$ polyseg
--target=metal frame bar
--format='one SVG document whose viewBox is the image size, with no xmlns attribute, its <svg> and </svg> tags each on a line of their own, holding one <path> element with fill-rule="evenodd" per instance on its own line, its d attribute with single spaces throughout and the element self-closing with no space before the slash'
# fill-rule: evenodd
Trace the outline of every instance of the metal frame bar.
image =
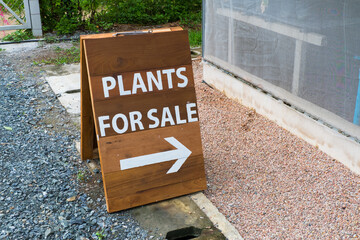
<svg viewBox="0 0 360 240">
<path fill-rule="evenodd" d="M 29 0 L 23 0 L 24 7 L 25 11 L 25 16 L 26 22 L 22 19 L 6 4 L 5 4 L 3 0 L 0 0 L 0 4 L 2 4 L 18 21 L 22 24 L 20 25 L 14 25 L 0 26 L 0 30 L 7 30 L 26 29 L 30 29 L 31 27 L 31 18 L 30 13 Z"/>
<path fill-rule="evenodd" d="M 288 25 L 280 23 L 271 22 L 267 22 L 263 19 L 255 16 L 248 16 L 238 11 L 234 11 L 230 9 L 221 8 L 217 9 L 217 13 L 223 16 L 228 17 L 230 22 L 234 19 L 254 26 L 268 30 L 285 36 L 295 39 L 296 42 L 294 58 L 293 78 L 292 87 L 292 94 L 298 95 L 299 90 L 300 78 L 301 71 L 303 59 L 303 54 L 305 46 L 303 42 L 319 46 L 323 46 L 326 45 L 326 37 L 323 35 L 311 32 L 309 33 L 302 32 L 300 28 L 295 27 Z M 232 27 L 229 27 L 229 57 L 228 62 L 232 65 L 232 51 L 230 43 L 232 43 L 230 37 L 232 33 Z"/>
<path fill-rule="evenodd" d="M 360 127 L 355 125 L 339 116 L 319 106 L 293 94 L 282 88 L 272 84 L 263 79 L 252 74 L 244 70 L 239 67 L 229 64 L 225 61 L 214 56 L 208 55 L 204 58 L 204 62 L 212 65 L 229 75 L 235 79 L 253 87 L 254 88 L 267 93 L 265 94 L 270 94 L 273 98 L 284 102 L 288 105 L 300 112 L 306 112 L 308 116 L 313 116 L 318 119 L 337 129 L 341 129 L 344 133 L 356 138 L 360 140 Z M 204 80 L 207 81 L 207 80 L 204 74 Z"/>
<path fill-rule="evenodd" d="M 202 57 L 204 57 L 204 53 L 205 37 L 205 24 L 206 20 L 205 22 L 206 10 L 205 8 L 206 4 L 206 0 L 203 0 L 202 3 Z"/>
<path fill-rule="evenodd" d="M 4 4 L 6 3 L 2 1 L 4 0 L 0 0 L 0 4 L 1 4 L 15 17 L 20 23 L 25 24 L 25 23 L 12 9 L 6 4 Z"/>
<path fill-rule="evenodd" d="M 31 28 L 32 28 L 31 15 L 30 8 L 30 4 L 29 0 L 24 0 L 25 15 L 26 23 L 25 22 L 24 27 Z"/>
<path fill-rule="evenodd" d="M 228 17 L 247 23 L 251 25 L 271 31 L 292 38 L 318 46 L 322 46 L 326 45 L 326 37 L 320 34 L 309 32 L 310 33 L 302 32 L 300 28 L 295 27 L 288 25 L 280 23 L 271 22 L 267 22 L 263 19 L 255 16 L 248 16 L 238 11 L 234 11 L 230 9 L 221 8 L 217 9 L 217 13 L 223 16 Z"/>
</svg>

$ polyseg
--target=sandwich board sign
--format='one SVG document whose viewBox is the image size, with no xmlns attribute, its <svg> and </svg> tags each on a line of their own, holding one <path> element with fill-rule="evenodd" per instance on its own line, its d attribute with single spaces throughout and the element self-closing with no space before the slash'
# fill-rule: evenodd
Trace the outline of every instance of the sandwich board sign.
<svg viewBox="0 0 360 240">
<path fill-rule="evenodd" d="M 146 204 L 206 189 L 206 182 L 198 113 L 187 31 L 177 27 L 153 30 L 81 36 L 81 156 L 84 160 L 93 158 L 93 150 L 98 147 L 107 207 L 109 213 Z"/>
</svg>

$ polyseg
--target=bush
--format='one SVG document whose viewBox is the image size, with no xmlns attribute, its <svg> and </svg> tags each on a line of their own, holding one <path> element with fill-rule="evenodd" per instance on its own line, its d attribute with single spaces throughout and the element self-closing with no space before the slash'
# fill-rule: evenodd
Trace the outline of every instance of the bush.
<svg viewBox="0 0 360 240">
<path fill-rule="evenodd" d="M 191 47 L 196 47 L 201 46 L 202 42 L 202 34 L 201 30 L 194 30 L 190 29 L 189 32 L 189 42 Z"/>
<path fill-rule="evenodd" d="M 53 30 L 59 34 L 64 34 L 71 33 L 83 25 L 82 17 L 83 13 L 80 3 L 83 0 L 40 0 L 40 8 L 43 27 L 43 30 L 52 32 Z"/>
<path fill-rule="evenodd" d="M 110 0 L 40 0 L 40 7 L 44 31 L 54 31 L 60 34 L 67 34 L 72 33 L 77 29 L 94 31 L 99 30 L 109 30 L 114 23 L 129 24 L 160 24 L 178 21 L 182 24 L 192 28 L 201 23 L 201 0 Z"/>
<path fill-rule="evenodd" d="M 106 6 L 106 10 L 99 14 L 98 18 L 106 19 L 107 21 L 114 20 L 118 23 L 127 23 L 150 24 L 158 24 L 178 21 L 185 17 L 190 15 L 194 13 L 200 12 L 201 8 L 201 1 L 197 0 L 132 0 L 124 1 L 110 0 Z"/>
</svg>

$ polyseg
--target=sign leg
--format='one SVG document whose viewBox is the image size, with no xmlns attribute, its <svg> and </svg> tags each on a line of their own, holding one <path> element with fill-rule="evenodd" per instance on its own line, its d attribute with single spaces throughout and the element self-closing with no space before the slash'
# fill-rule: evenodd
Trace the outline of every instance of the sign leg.
<svg viewBox="0 0 360 240">
<path fill-rule="evenodd" d="M 93 148 L 97 145 L 93 143 L 96 142 L 95 137 L 95 128 L 94 124 L 92 107 L 91 102 L 91 97 L 90 92 L 88 75 L 85 55 L 83 43 L 83 39 L 80 39 L 81 43 L 81 62 L 80 66 L 81 78 L 81 159 L 84 160 L 93 158 Z"/>
</svg>

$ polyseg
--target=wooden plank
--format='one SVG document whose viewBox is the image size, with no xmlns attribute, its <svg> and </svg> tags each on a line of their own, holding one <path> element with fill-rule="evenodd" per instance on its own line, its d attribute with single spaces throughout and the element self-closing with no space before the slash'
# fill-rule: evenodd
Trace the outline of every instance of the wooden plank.
<svg viewBox="0 0 360 240">
<path fill-rule="evenodd" d="M 202 147 L 200 135 L 200 129 L 199 122 L 189 123 L 190 124 L 172 126 L 172 127 L 154 129 L 150 131 L 137 132 L 131 134 L 111 136 L 111 137 L 100 138 L 99 142 L 101 154 L 101 159 L 106 159 L 106 164 L 101 160 L 102 173 L 109 173 L 117 171 L 120 171 L 120 159 L 129 158 L 153 153 L 167 151 L 175 148 L 163 139 L 169 137 L 176 136 L 177 140 L 178 140 L 192 151 L 192 156 L 197 156 L 202 155 Z M 129 177 L 124 171 L 120 174 L 125 177 Z M 159 169 L 163 174 L 167 171 Z"/>
<path fill-rule="evenodd" d="M 107 186 L 107 195 L 110 199 L 112 197 L 117 197 L 121 198 L 135 192 L 140 192 L 145 190 L 162 186 L 170 185 L 206 176 L 202 170 L 204 166 L 202 156 L 195 156 L 193 157 L 189 157 L 178 172 L 171 174 L 165 174 L 177 160 L 175 160 L 152 165 L 144 166 L 138 169 L 133 169 L 123 170 L 124 174 L 119 174 L 115 172 L 104 174 L 104 178 Z"/>
<path fill-rule="evenodd" d="M 137 88 L 136 96 L 143 94 L 143 93 L 160 92 L 153 80 L 148 81 L 147 77 L 151 71 L 152 76 L 161 81 L 161 85 L 163 89 L 170 89 L 170 87 L 175 90 L 183 89 L 177 85 L 185 82 L 178 77 L 176 73 L 172 73 L 171 76 L 170 86 L 169 85 L 168 73 L 167 75 L 166 72 L 169 68 L 163 68 L 161 69 L 152 69 L 133 72 L 115 73 L 108 77 L 113 77 L 116 83 L 115 87 L 108 90 L 103 90 L 103 76 L 95 76 L 91 78 L 91 84 L 93 87 L 92 96 L 93 94 L 94 101 L 99 101 L 109 99 L 120 96 L 120 88 L 124 91 L 128 91 L 132 92 L 134 83 L 136 84 L 139 82 L 138 75 L 136 75 L 136 80 L 134 80 L 135 74 L 139 74 L 144 83 L 147 92 L 143 92 L 140 88 Z M 185 76 L 188 80 L 187 88 L 194 87 L 193 72 L 192 65 L 187 65 L 175 66 L 170 69 L 176 70 L 181 68 L 185 68 L 185 71 L 181 71 L 181 75 Z M 105 81 L 105 85 L 110 87 L 110 83 Z M 119 80 L 123 85 L 119 87 Z M 151 88 L 149 88 L 149 81 L 151 84 Z M 109 94 L 105 97 L 105 93 Z M 120 75 L 122 77 L 117 77 Z"/>
<path fill-rule="evenodd" d="M 176 91 L 169 91 L 154 93 L 150 95 L 144 95 L 141 97 L 134 95 L 123 97 L 114 98 L 106 101 L 100 101 L 94 103 L 96 119 L 95 119 L 98 137 L 118 135 L 113 128 L 112 120 L 115 115 L 119 113 L 124 114 L 126 117 L 128 125 L 126 133 L 140 131 L 140 125 L 135 125 L 135 131 L 132 128 L 129 118 L 129 113 L 134 111 L 141 112 L 141 121 L 143 129 L 146 130 L 150 129 L 150 124 L 155 123 L 148 116 L 148 111 L 151 109 L 157 109 L 157 112 L 152 114 L 152 116 L 158 117 L 160 125 L 163 114 L 163 108 L 168 107 L 175 124 L 177 123 L 176 119 L 175 106 L 179 106 L 180 119 L 188 122 L 187 108 L 186 103 L 196 103 L 195 88 L 187 88 Z M 103 116 L 110 116 L 106 123 L 111 123 L 111 127 L 104 130 L 106 135 L 102 136 L 99 126 L 99 117 Z M 124 124 L 123 120 L 119 118 L 116 122 L 119 129 L 123 128 Z M 191 116 L 198 119 L 197 107 L 192 107 L 191 110 L 197 112 Z M 171 121 L 166 121 L 164 126 L 171 126 Z"/>
<path fill-rule="evenodd" d="M 131 134 L 101 138 L 99 142 L 101 159 L 100 159 L 105 189 L 105 195 L 107 200 L 109 212 L 116 211 L 157 201 L 164 199 L 202 190 L 206 189 L 204 165 L 201 143 L 200 132 L 200 127 L 198 122 L 183 125 L 179 125 L 163 129 L 159 128 L 144 132 L 139 132 Z M 170 174 L 165 174 L 176 161 L 172 161 L 130 169 L 119 172 L 121 159 L 128 158 L 135 156 L 150 154 L 156 152 L 167 151 L 173 149 L 163 138 L 174 136 L 182 143 L 192 151 L 191 157 L 186 160 L 184 164 L 178 172 Z M 182 189 L 182 182 L 187 182 L 188 186 L 187 189 Z M 170 196 L 161 198 L 164 194 Z M 173 192 L 167 192 L 170 188 Z M 106 158 L 106 163 L 102 160 Z M 116 206 L 114 209 L 110 206 Z"/>
<path fill-rule="evenodd" d="M 91 49 L 91 51 L 87 51 L 88 67 L 90 76 L 111 76 L 115 73 L 136 71 L 144 69 L 160 69 L 168 67 L 191 64 L 191 59 L 189 45 L 188 36 L 186 31 L 176 31 L 174 32 L 166 32 L 146 34 L 136 35 L 131 35 L 124 37 L 117 37 L 97 39 L 85 39 L 85 45 L 87 50 Z M 125 47 L 115 47 L 117 46 L 127 46 Z"/>
<path fill-rule="evenodd" d="M 137 192 L 133 194 L 127 196 L 123 198 L 106 198 L 108 212 L 114 212 L 147 204 L 187 194 L 191 192 L 197 192 L 206 189 L 206 179 L 202 177 L 202 178 L 195 179 L 185 182 L 178 183 L 176 184 L 163 186 L 158 188 L 149 189 L 141 192 Z"/>
<path fill-rule="evenodd" d="M 82 35 L 80 37 L 83 39 L 95 39 L 108 38 L 112 38 L 115 33 L 102 33 L 98 34 Z M 165 28 L 151 29 L 154 33 L 157 33 L 169 31 L 169 32 L 174 31 L 180 31 L 184 30 L 180 27 L 171 27 L 169 28 Z M 139 30 L 137 31 L 142 31 L 146 32 L 150 29 L 142 29 L 144 30 Z M 127 32 L 134 32 L 132 31 L 124 31 Z"/>
<path fill-rule="evenodd" d="M 83 38 L 81 36 L 80 41 L 80 63 L 81 85 L 81 133 L 81 159 L 84 160 L 93 158 L 94 138 L 95 134 L 94 133 L 95 126 L 94 124 L 92 107 L 91 100 L 89 84 L 89 80 L 86 63 Z"/>
<path fill-rule="evenodd" d="M 106 196 L 116 202 L 125 202 L 132 201 L 131 205 L 136 206 L 149 203 L 149 198 L 138 200 L 138 193 L 143 193 L 150 189 L 154 189 L 150 194 L 158 198 L 163 193 L 156 193 L 156 191 L 163 191 L 163 189 L 168 189 L 167 185 L 176 185 L 182 182 L 187 182 L 196 181 L 200 178 L 205 179 L 204 165 L 202 152 L 199 122 L 193 123 L 160 129 L 160 128 L 149 131 L 130 134 L 119 136 L 114 136 L 100 139 L 101 164 L 104 183 L 106 185 L 105 192 Z M 119 173 L 121 159 L 144 155 L 159 152 L 175 149 L 171 145 L 164 140 L 164 138 L 174 136 L 192 152 L 191 157 L 188 158 L 178 172 L 170 174 L 166 174 L 176 160 L 172 161 L 124 170 Z M 186 193 L 207 189 L 205 184 L 200 188 L 197 184 L 195 188 L 188 188 Z M 172 196 L 179 196 L 184 194 L 177 193 Z M 129 206 L 125 205 L 120 208 L 128 208 Z M 135 196 L 132 200 L 130 196 Z M 102 159 L 106 159 L 106 163 Z"/>
<path fill-rule="evenodd" d="M 154 33 L 136 35 L 123 33 L 119 36 L 107 35 L 88 37 L 83 41 L 84 52 L 88 77 L 88 88 L 92 106 L 93 120 L 96 132 L 106 200 L 109 213 L 116 211 L 198 191 L 206 189 L 206 182 L 195 91 L 187 32 L 183 31 L 179 28 L 158 30 Z M 148 81 L 147 77 L 153 77 L 152 81 Z"/>
</svg>

